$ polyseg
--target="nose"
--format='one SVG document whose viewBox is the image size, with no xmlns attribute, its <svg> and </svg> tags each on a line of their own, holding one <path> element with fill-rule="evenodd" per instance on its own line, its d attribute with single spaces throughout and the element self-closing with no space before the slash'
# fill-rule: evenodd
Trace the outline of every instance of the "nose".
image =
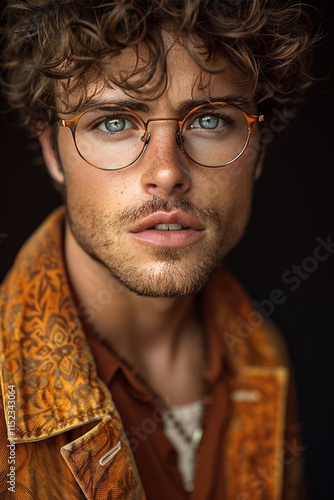
<svg viewBox="0 0 334 500">
<path fill-rule="evenodd" d="M 147 194 L 165 197 L 173 195 L 179 195 L 184 194 L 191 188 L 191 180 L 189 160 L 177 143 L 177 134 L 176 132 L 177 126 L 174 120 L 165 119 L 158 123 L 150 123 L 150 136 L 148 145 L 141 160 L 144 166 L 141 182 L 144 190 Z"/>
</svg>

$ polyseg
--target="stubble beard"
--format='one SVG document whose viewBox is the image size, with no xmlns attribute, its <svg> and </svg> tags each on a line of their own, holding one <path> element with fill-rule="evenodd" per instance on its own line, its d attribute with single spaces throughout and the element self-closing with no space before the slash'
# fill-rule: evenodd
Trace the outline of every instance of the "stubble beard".
<svg viewBox="0 0 334 500">
<path fill-rule="evenodd" d="M 175 208 L 191 209 L 189 202 L 170 202 L 154 200 L 136 212 L 123 211 L 112 218 L 108 217 L 103 218 L 90 216 L 78 211 L 74 215 L 67 205 L 67 216 L 73 236 L 85 253 L 108 270 L 111 276 L 127 289 L 141 297 L 162 298 L 182 297 L 199 292 L 203 287 L 211 275 L 219 266 L 230 247 L 232 220 L 225 220 L 223 226 L 219 216 L 212 210 L 201 210 L 201 218 L 214 224 L 215 230 L 210 232 L 211 236 L 191 247 L 175 248 L 158 248 L 146 247 L 147 253 L 146 263 L 141 262 L 135 252 L 129 251 L 126 244 L 121 245 L 122 237 L 119 231 L 122 221 L 138 219 L 147 213 L 159 210 L 171 210 Z"/>
<path fill-rule="evenodd" d="M 152 265 L 149 270 L 146 266 L 144 270 L 135 264 L 136 258 L 131 256 L 121 259 L 115 256 L 111 259 L 102 259 L 94 253 L 90 253 L 90 256 L 102 264 L 116 280 L 133 293 L 144 297 L 161 298 L 183 297 L 198 292 L 205 284 L 214 270 L 220 265 L 221 259 L 219 255 L 204 255 L 195 263 L 190 267 L 185 265 L 183 261 L 187 260 L 187 255 L 192 250 L 176 249 L 167 248 L 156 251 L 149 255 L 154 255 L 153 261 L 159 265 Z"/>
</svg>

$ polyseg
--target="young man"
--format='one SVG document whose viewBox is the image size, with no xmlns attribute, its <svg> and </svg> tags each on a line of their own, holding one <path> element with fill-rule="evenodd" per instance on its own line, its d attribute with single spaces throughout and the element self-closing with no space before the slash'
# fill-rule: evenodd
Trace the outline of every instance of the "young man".
<svg viewBox="0 0 334 500">
<path fill-rule="evenodd" d="M 267 0 L 235 1 L 97 1 L 11 0 L 5 10 L 5 87 L 10 103 L 22 111 L 24 121 L 39 137 L 49 174 L 63 195 L 64 205 L 52 213 L 21 250 L 1 289 L 1 381 L 0 498 L 39 499 L 175 498 L 241 500 L 302 498 L 301 450 L 291 372 L 279 331 L 253 307 L 248 296 L 222 263 L 224 258 L 242 237 L 250 215 L 254 182 L 261 173 L 265 146 L 285 123 L 278 118 L 296 107 L 309 83 L 309 57 L 312 40 L 308 20 L 297 4 Z"/>
</svg>

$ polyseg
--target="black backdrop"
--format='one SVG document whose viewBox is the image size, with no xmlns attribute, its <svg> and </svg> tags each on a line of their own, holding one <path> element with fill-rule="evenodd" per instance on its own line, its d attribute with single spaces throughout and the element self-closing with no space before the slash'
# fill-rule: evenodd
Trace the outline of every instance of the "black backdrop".
<svg viewBox="0 0 334 500">
<path fill-rule="evenodd" d="M 299 117 L 294 119 L 288 137 L 279 136 L 269 147 L 263 174 L 256 186 L 252 220 L 242 241 L 227 259 L 230 266 L 256 300 L 281 329 L 286 339 L 295 370 L 301 418 L 303 423 L 307 484 L 311 500 L 329 500 L 334 498 L 334 366 L 334 252 L 329 243 L 334 243 L 334 199 L 333 150 L 334 144 L 333 77 L 329 77 L 312 89 Z M 49 180 L 37 145 L 16 125 L 16 117 L 14 113 L 0 115 L 0 149 L 1 153 L 0 196 L 1 219 L 0 224 L 0 281 L 9 268 L 20 246 L 51 210 L 59 204 L 60 200 Z M 333 61 L 333 34 L 330 30 L 331 19 L 330 2 L 312 0 L 311 4 L 320 10 L 314 14 L 328 36 L 316 49 L 316 65 L 319 75 L 330 74 Z M 319 251 L 320 241 L 328 243 L 323 248 Z M 279 295 L 273 290 L 281 290 Z M 1 102 L 2 110 L 6 106 Z"/>
</svg>

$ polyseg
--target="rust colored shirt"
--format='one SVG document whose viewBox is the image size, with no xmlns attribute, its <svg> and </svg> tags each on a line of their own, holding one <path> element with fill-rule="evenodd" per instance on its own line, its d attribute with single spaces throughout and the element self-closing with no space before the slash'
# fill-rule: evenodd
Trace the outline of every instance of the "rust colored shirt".
<svg viewBox="0 0 334 500">
<path fill-rule="evenodd" d="M 227 397 L 227 389 L 224 374 L 224 355 L 222 345 L 206 311 L 203 311 L 203 323 L 208 342 L 209 375 L 208 380 L 212 388 L 213 403 L 208 407 L 204 424 L 204 433 L 197 457 L 194 491 L 190 493 L 185 490 L 177 465 L 177 454 L 173 447 L 164 434 L 162 417 L 158 407 L 148 393 L 122 362 L 115 358 L 113 354 L 93 336 L 88 336 L 88 341 L 96 362 L 98 374 L 110 390 L 114 401 L 120 413 L 127 436 L 136 461 L 147 498 L 151 500 L 162 498 L 177 500 L 186 499 L 192 500 L 215 499 L 223 500 L 222 490 L 217 489 L 222 460 L 224 423 L 226 415 Z"/>
</svg>

